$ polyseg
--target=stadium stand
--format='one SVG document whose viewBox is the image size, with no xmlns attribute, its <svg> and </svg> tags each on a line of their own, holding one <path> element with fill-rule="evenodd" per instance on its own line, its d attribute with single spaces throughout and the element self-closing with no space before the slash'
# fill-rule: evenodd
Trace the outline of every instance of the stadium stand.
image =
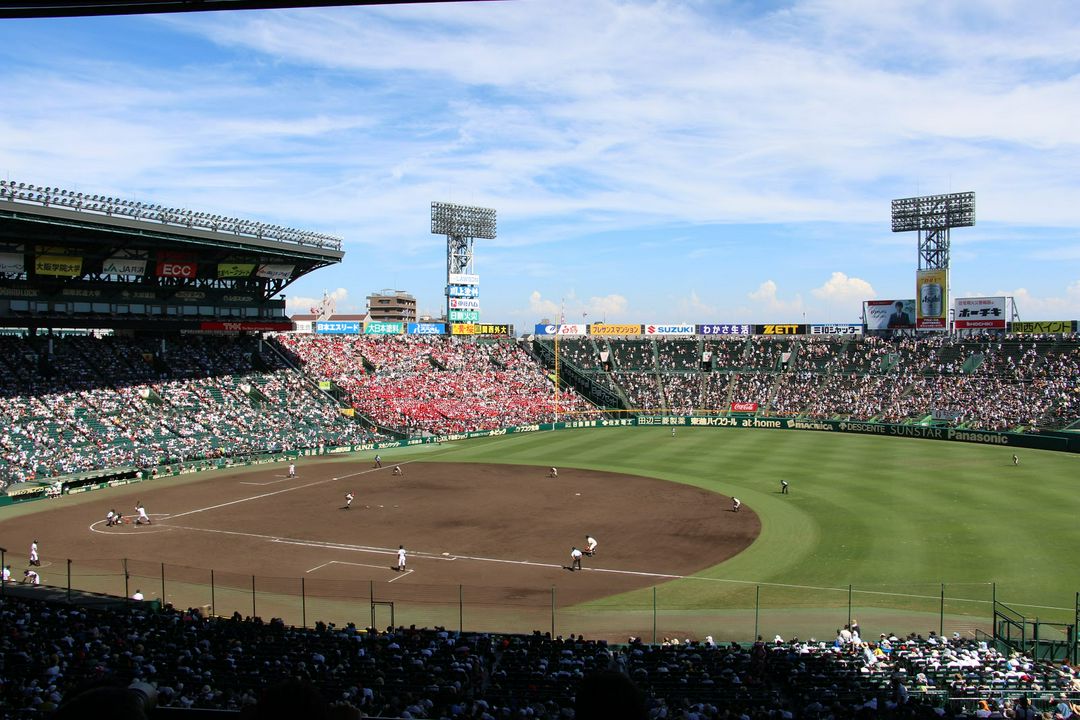
<svg viewBox="0 0 1080 720">
<path fill-rule="evenodd" d="M 883 634 L 868 643 L 846 627 L 828 641 L 777 638 L 746 645 L 672 639 L 650 645 L 634 637 L 619 646 L 585 638 L 452 632 L 442 628 L 391 627 L 383 631 L 319 624 L 313 629 L 290 628 L 277 619 L 207 617 L 195 609 L 180 611 L 140 602 L 94 607 L 34 597 L 47 588 L 9 588 L 0 608 L 3 625 L 0 702 L 7 717 L 44 717 L 86 687 L 147 683 L 156 692 L 158 707 L 181 710 L 175 717 L 200 717 L 198 711 L 227 710 L 226 718 L 251 709 L 265 690 L 279 685 L 316 690 L 326 701 L 356 708 L 364 716 L 394 718 L 574 718 L 575 695 L 583 680 L 601 671 L 625 674 L 645 696 L 650 717 L 707 720 L 728 718 L 1017 717 L 1012 708 L 1030 703 L 1053 714 L 1059 703 L 1072 704 L 1080 694 L 1080 677 L 1074 667 L 996 649 L 984 642 L 958 637 Z"/>
</svg>

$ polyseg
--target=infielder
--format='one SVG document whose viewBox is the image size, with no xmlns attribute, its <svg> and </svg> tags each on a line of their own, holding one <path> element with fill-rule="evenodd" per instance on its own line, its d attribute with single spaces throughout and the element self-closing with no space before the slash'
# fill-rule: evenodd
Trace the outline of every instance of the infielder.
<svg viewBox="0 0 1080 720">
<path fill-rule="evenodd" d="M 32 566 L 40 566 L 40 560 L 39 558 L 38 543 L 36 539 L 31 542 L 29 554 L 29 564 Z"/>
<path fill-rule="evenodd" d="M 382 466 L 381 456 L 377 454 L 374 459 L 374 467 L 377 468 L 381 468 Z"/>
<path fill-rule="evenodd" d="M 571 560 L 571 571 L 576 570 L 582 570 L 582 552 L 575 545 L 570 552 Z"/>
<path fill-rule="evenodd" d="M 293 479 L 291 478 L 296 478 L 296 466 L 295 462 L 291 462 L 288 469 L 288 478 Z"/>
<path fill-rule="evenodd" d="M 354 494 L 350 491 L 345 494 L 345 506 L 341 509 L 349 510 L 352 503 L 354 499 Z"/>
<path fill-rule="evenodd" d="M 401 469 L 400 466 L 395 465 L 392 472 L 393 476 L 402 476 L 403 474 Z"/>
<path fill-rule="evenodd" d="M 402 573 L 406 567 L 406 551 L 403 546 L 404 545 L 399 545 L 398 553 L 398 559 L 397 570 Z"/>
<path fill-rule="evenodd" d="M 558 476 L 558 471 L 556 467 L 551 467 L 549 473 L 548 477 L 551 478 L 557 478 Z"/>
<path fill-rule="evenodd" d="M 596 539 L 590 535 L 586 535 L 586 541 L 585 554 L 591 556 L 595 554 L 596 548 L 598 544 Z"/>
<path fill-rule="evenodd" d="M 733 498 L 733 506 L 732 511 L 734 512 L 738 512 L 740 507 L 741 507 L 741 501 L 737 498 Z"/>
</svg>

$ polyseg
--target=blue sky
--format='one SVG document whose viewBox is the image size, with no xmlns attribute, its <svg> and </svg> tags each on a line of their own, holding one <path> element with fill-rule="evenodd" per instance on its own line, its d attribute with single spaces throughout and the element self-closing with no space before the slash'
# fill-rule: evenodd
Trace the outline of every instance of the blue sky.
<svg viewBox="0 0 1080 720">
<path fill-rule="evenodd" d="M 972 190 L 977 196 L 977 225 L 952 234 L 952 287 L 960 295 L 1012 295 L 1023 319 L 1080 319 L 1080 3 L 813 0 L 801 2 L 507 0 L 491 2 L 0 22 L 0 175 L 12 179 L 222 213 L 338 235 L 346 239 L 346 261 L 295 283 L 288 292 L 292 308 L 304 310 L 325 291 L 335 295 L 339 311 L 364 311 L 366 294 L 389 287 L 414 293 L 422 312 L 442 311 L 446 240 L 428 232 L 431 201 L 484 205 L 498 210 L 499 238 L 475 243 L 484 320 L 528 326 L 565 308 L 566 321 L 720 322 L 855 322 L 863 300 L 915 296 L 916 236 L 889 232 L 891 198 Z"/>
</svg>

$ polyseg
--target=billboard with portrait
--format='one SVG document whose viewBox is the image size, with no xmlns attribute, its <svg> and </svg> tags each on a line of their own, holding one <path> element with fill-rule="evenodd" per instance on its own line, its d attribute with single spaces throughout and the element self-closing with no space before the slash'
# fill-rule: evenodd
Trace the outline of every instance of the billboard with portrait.
<svg viewBox="0 0 1080 720">
<path fill-rule="evenodd" d="M 864 315 L 867 331 L 884 330 L 902 330 L 915 328 L 915 319 L 916 303 L 915 299 L 891 300 L 873 300 L 864 302 Z"/>
</svg>

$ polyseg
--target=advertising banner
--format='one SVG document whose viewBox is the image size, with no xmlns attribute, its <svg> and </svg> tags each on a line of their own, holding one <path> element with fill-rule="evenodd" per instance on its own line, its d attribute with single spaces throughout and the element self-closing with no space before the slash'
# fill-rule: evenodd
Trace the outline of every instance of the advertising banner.
<svg viewBox="0 0 1080 720">
<path fill-rule="evenodd" d="M 584 335 L 588 334 L 588 326 L 584 324 L 564 324 L 560 325 L 548 324 L 536 324 L 534 333 L 540 335 Z"/>
<path fill-rule="evenodd" d="M 703 324 L 697 326 L 697 334 L 704 335 L 750 335 L 752 330 L 752 326 L 747 324 Z"/>
<path fill-rule="evenodd" d="M 331 381 L 328 380 L 318 381 L 318 386 L 320 390 L 331 390 L 333 385 Z"/>
<path fill-rule="evenodd" d="M 642 325 L 638 324 L 615 324 L 597 323 L 589 326 L 589 334 L 597 336 L 617 336 L 642 335 Z"/>
<path fill-rule="evenodd" d="M 1006 329 L 1006 301 L 1005 297 L 967 297 L 954 299 L 954 324 L 956 329 Z"/>
<path fill-rule="evenodd" d="M 512 334 L 512 326 L 508 324 L 479 323 L 474 325 L 475 330 L 475 334 L 482 335 L 487 335 L 508 336 Z"/>
<path fill-rule="evenodd" d="M 449 315 L 448 319 L 453 322 L 475 322 L 479 320 L 480 312 L 476 310 L 457 310 L 451 309 L 448 314 Z"/>
<path fill-rule="evenodd" d="M 144 275 L 146 270 L 147 260 L 118 257 L 111 257 L 104 261 L 102 267 L 102 273 L 109 275 Z"/>
<path fill-rule="evenodd" d="M 1077 322 L 1070 320 L 1058 320 L 1056 321 L 1028 321 L 1022 322 L 1018 321 L 1009 323 L 1009 331 L 1013 333 L 1024 334 L 1065 334 L 1077 331 Z"/>
<path fill-rule="evenodd" d="M 243 263 L 219 263 L 217 266 L 217 278 L 245 278 L 250 277 L 251 273 L 255 270 L 255 264 Z"/>
<path fill-rule="evenodd" d="M 476 286 L 448 285 L 446 295 L 453 298 L 474 298 L 479 296 L 479 288 Z"/>
<path fill-rule="evenodd" d="M 256 273 L 257 277 L 269 279 L 286 280 L 291 278 L 295 265 L 269 264 L 263 264 L 258 266 Z"/>
<path fill-rule="evenodd" d="M 47 255 L 42 255 L 35 258 L 35 274 L 62 277 L 76 277 L 82 274 L 82 257 Z"/>
<path fill-rule="evenodd" d="M 156 271 L 156 276 L 161 277 L 183 278 L 194 279 L 197 275 L 197 263 L 191 262 L 179 262 L 164 260 L 157 262 Z"/>
<path fill-rule="evenodd" d="M 807 326 L 800 324 L 760 324 L 754 326 L 756 335 L 799 335 L 807 333 Z"/>
<path fill-rule="evenodd" d="M 448 276 L 448 284 L 455 285 L 475 286 L 480 284 L 479 275 L 475 274 L 468 274 L 450 273 Z"/>
<path fill-rule="evenodd" d="M 732 402 L 730 406 L 732 412 L 739 412 L 744 413 L 751 412 L 755 412 L 759 409 L 759 404 L 755 402 Z"/>
<path fill-rule="evenodd" d="M 395 335 L 403 333 L 404 323 L 400 322 L 368 322 L 364 323 L 364 335 Z"/>
<path fill-rule="evenodd" d="M 443 323 L 418 322 L 416 323 L 407 323 L 407 334 L 432 335 L 442 335 L 446 333 L 446 325 Z"/>
<path fill-rule="evenodd" d="M 476 331 L 477 325 L 472 323 L 454 323 L 450 325 L 452 335 L 473 335 L 477 334 Z"/>
<path fill-rule="evenodd" d="M 906 329 L 915 329 L 915 307 L 916 303 L 914 299 L 904 300 L 876 300 L 864 302 L 864 316 L 868 330 Z"/>
<path fill-rule="evenodd" d="M 361 323 L 357 321 L 316 321 L 314 324 L 314 332 L 317 334 L 343 334 L 356 335 L 362 333 Z"/>
<path fill-rule="evenodd" d="M 22 254 L 10 253 L 0 253 L 0 273 L 7 274 L 15 274 L 25 272 L 24 256 Z"/>
<path fill-rule="evenodd" d="M 809 329 L 811 335 L 857 335 L 862 333 L 862 326 L 857 324 L 812 324 Z"/>
<path fill-rule="evenodd" d="M 471 309 L 480 310 L 480 302 L 478 299 L 456 298 L 449 298 L 449 305 L 451 309 Z"/>
<path fill-rule="evenodd" d="M 293 323 L 289 321 L 283 321 L 275 322 L 271 321 L 265 322 L 256 322 L 202 322 L 199 329 L 203 331 L 220 331 L 229 332 L 252 331 L 264 332 L 287 331 L 293 330 Z"/>
<path fill-rule="evenodd" d="M 644 334 L 649 335 L 694 335 L 696 331 L 696 327 L 691 324 L 659 324 L 655 325 L 644 325 Z"/>
<path fill-rule="evenodd" d="M 921 270 L 917 271 L 917 291 L 916 295 L 917 309 L 916 317 L 918 329 L 935 330 L 948 330 L 947 307 L 948 303 L 947 270 L 941 267 L 940 269 Z"/>
</svg>

